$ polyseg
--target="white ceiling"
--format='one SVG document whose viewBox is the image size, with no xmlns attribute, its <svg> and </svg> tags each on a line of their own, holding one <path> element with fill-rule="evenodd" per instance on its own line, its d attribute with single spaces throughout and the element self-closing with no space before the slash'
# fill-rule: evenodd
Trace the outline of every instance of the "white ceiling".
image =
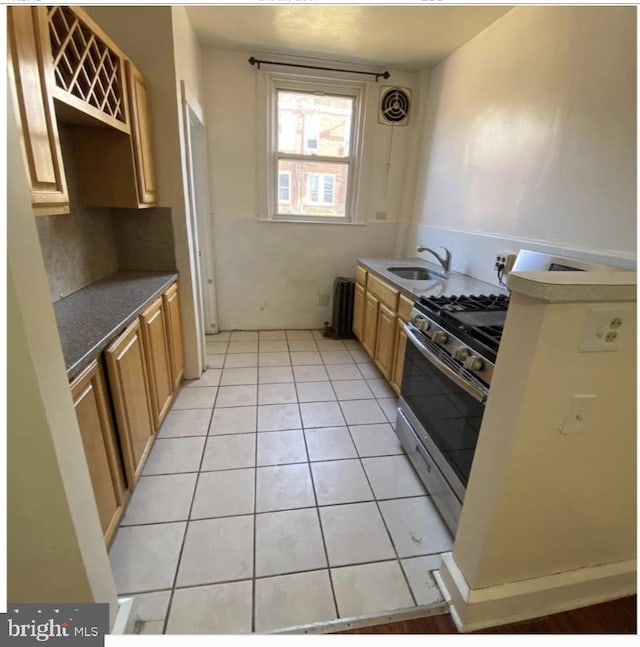
<svg viewBox="0 0 640 647">
<path fill-rule="evenodd" d="M 191 6 L 186 9 L 202 44 L 206 46 L 246 50 L 252 53 L 269 52 L 294 53 L 323 58 L 368 63 L 396 68 L 415 69 L 432 66 L 453 52 L 511 9 L 511 6 L 339 6 L 298 6 L 281 5 L 268 7 L 212 6 Z"/>
</svg>

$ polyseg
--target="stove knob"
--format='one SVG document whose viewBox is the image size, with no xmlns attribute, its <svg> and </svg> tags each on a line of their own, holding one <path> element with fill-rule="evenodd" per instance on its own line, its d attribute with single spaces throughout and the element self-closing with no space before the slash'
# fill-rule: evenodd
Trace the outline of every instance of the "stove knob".
<svg viewBox="0 0 640 647">
<path fill-rule="evenodd" d="M 431 337 L 432 341 L 438 344 L 445 344 L 448 340 L 448 336 L 445 332 L 441 331 L 437 331 L 433 333 Z"/>
<path fill-rule="evenodd" d="M 452 354 L 453 358 L 459 361 L 463 362 L 470 356 L 470 351 L 467 347 L 461 346 L 454 350 Z"/>
<path fill-rule="evenodd" d="M 424 332 L 428 330 L 430 325 L 428 320 L 424 317 L 420 315 L 412 315 L 411 321 L 415 327 Z"/>
<path fill-rule="evenodd" d="M 475 371 L 481 370 L 484 366 L 483 360 L 478 357 L 474 356 L 470 356 L 464 360 L 463 364 L 464 368 L 468 370 Z"/>
</svg>

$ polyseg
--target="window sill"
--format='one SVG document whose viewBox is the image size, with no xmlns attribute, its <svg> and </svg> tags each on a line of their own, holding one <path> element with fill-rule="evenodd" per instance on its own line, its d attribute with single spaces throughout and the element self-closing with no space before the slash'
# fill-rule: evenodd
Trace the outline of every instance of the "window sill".
<svg viewBox="0 0 640 647">
<path fill-rule="evenodd" d="M 337 221 L 333 221 L 325 219 L 320 220 L 316 219 L 311 219 L 289 218 L 284 217 L 272 218 L 258 217 L 258 221 L 268 223 L 272 223 L 279 224 L 277 223 L 295 224 L 318 225 L 341 226 L 366 226 L 368 222 Z"/>
</svg>

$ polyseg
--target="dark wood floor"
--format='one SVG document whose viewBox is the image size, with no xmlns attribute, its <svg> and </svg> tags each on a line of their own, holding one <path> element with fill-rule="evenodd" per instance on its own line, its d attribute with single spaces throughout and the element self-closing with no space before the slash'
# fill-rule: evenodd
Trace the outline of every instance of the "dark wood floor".
<svg viewBox="0 0 640 647">
<path fill-rule="evenodd" d="M 529 621 L 484 630 L 477 633 L 529 634 L 637 634 L 637 599 L 635 595 L 626 598 L 552 615 Z M 341 632 L 347 634 L 438 634 L 457 633 L 456 627 L 448 614 L 389 624 L 357 629 Z"/>
</svg>

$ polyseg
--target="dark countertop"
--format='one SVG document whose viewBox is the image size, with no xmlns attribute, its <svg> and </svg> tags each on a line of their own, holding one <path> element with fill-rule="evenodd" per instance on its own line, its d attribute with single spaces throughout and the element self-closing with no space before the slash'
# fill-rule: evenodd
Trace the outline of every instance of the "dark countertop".
<svg viewBox="0 0 640 647">
<path fill-rule="evenodd" d="M 53 304 L 66 368 L 69 379 L 73 378 L 143 311 L 150 303 L 178 278 L 178 273 L 172 272 L 118 271 L 58 301 Z"/>
</svg>

